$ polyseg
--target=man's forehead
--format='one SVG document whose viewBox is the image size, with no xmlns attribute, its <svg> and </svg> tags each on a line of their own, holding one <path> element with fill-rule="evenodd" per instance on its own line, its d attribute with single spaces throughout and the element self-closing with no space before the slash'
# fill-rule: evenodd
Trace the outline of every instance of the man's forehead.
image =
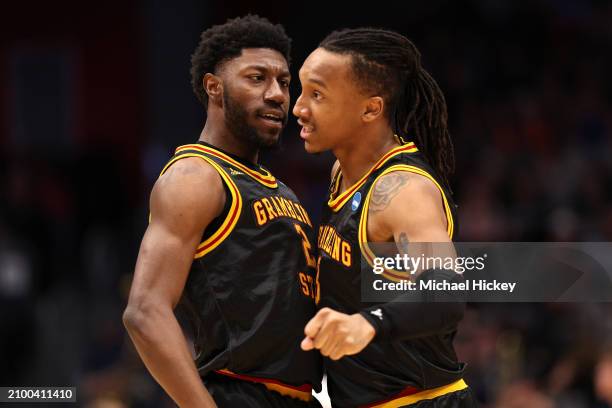
<svg viewBox="0 0 612 408">
<path fill-rule="evenodd" d="M 267 48 L 245 48 L 238 57 L 231 60 L 230 63 L 232 62 L 240 69 L 251 66 L 278 71 L 288 71 L 288 66 L 285 57 L 279 52 L 275 50 Z"/>
<path fill-rule="evenodd" d="M 300 74 L 308 74 L 306 75 L 330 79 L 336 77 L 345 75 L 350 66 L 350 56 L 333 53 L 321 48 L 318 48 L 309 55 L 300 70 Z"/>
</svg>

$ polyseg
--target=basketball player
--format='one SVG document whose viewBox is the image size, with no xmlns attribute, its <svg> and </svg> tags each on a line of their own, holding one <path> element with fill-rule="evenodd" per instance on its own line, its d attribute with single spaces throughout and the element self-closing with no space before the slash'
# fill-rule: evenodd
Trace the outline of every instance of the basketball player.
<svg viewBox="0 0 612 408">
<path fill-rule="evenodd" d="M 290 74 L 288 68 L 290 41 L 281 27 L 254 15 L 232 20 L 204 31 L 200 43 L 192 57 L 192 82 L 194 90 L 207 111 L 207 119 L 197 143 L 181 146 L 163 169 L 152 191 L 150 205 L 150 222 L 141 245 L 124 322 L 141 357 L 153 376 L 180 407 L 297 407 L 320 406 L 311 396 L 311 387 L 320 388 L 320 355 L 300 349 L 303 327 L 315 312 L 312 288 L 314 259 L 311 246 L 313 232 L 310 218 L 292 191 L 258 163 L 260 149 L 275 146 L 287 121 Z M 173 311 L 181 296 L 193 314 L 195 364 Z"/>
<path fill-rule="evenodd" d="M 474 403 L 470 392 L 462 378 L 464 364 L 458 362 L 452 344 L 458 321 L 462 318 L 464 305 L 455 293 L 437 292 L 435 303 L 424 302 L 427 295 L 420 292 L 407 292 L 403 301 L 372 305 L 361 301 L 361 261 L 372 263 L 373 252 L 366 242 L 393 242 L 401 252 L 409 253 L 408 243 L 439 243 L 430 247 L 443 247 L 438 252 L 455 253 L 451 242 L 455 228 L 455 209 L 448 186 L 448 178 L 454 166 L 453 150 L 447 127 L 447 112 L 444 98 L 437 84 L 421 65 L 419 52 L 409 40 L 394 32 L 367 28 L 337 31 L 329 35 L 305 61 L 299 72 L 302 92 L 292 111 L 298 118 L 306 150 L 312 153 L 331 150 L 337 159 L 332 171 L 332 182 L 319 229 L 318 244 L 317 300 L 320 310 L 305 327 L 304 350 L 318 349 L 324 355 L 330 396 L 334 407 L 472 407 Z M 451 270 L 431 269 L 421 272 L 416 280 L 461 281 L 462 277 Z"/>
</svg>

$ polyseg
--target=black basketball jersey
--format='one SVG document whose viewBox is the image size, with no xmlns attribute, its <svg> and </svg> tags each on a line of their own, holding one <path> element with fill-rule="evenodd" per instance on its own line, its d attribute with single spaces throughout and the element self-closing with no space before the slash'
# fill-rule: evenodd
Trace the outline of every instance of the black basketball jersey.
<svg viewBox="0 0 612 408">
<path fill-rule="evenodd" d="M 187 157 L 198 157 L 210 164 L 222 178 L 227 196 L 225 210 L 206 230 L 196 252 L 183 294 L 183 303 L 192 314 L 196 363 L 202 377 L 214 369 L 251 377 L 269 379 L 298 387 L 310 384 L 316 389 L 320 389 L 321 366 L 319 353 L 302 351 L 300 347 L 304 327 L 315 312 L 313 282 L 315 261 L 311 244 L 314 234 L 310 218 L 292 191 L 263 168 L 241 160 L 210 145 L 201 143 L 181 146 L 163 170 L 162 174 L 175 162 Z"/>
<path fill-rule="evenodd" d="M 373 254 L 367 243 L 366 231 L 369 201 L 374 184 L 380 177 L 393 171 L 406 171 L 424 176 L 431 180 L 440 190 L 447 218 L 448 234 L 452 239 L 455 229 L 455 208 L 447 188 L 437 181 L 433 171 L 413 143 L 407 143 L 393 149 L 386 154 L 354 185 L 338 195 L 342 175 L 340 171 L 333 178 L 327 202 L 324 206 L 318 237 L 319 258 L 318 283 L 318 306 L 331 308 L 344 313 L 353 314 L 374 304 L 361 302 L 361 268 L 369 269 L 370 275 Z M 337 407 L 351 407 L 385 400 L 401 392 L 408 387 L 428 389 L 448 384 L 461 378 L 464 365 L 458 362 L 452 343 L 456 330 L 407 341 L 384 342 L 375 340 L 357 355 L 346 356 L 337 361 L 324 358 L 328 378 L 328 389 L 332 400 Z"/>
</svg>

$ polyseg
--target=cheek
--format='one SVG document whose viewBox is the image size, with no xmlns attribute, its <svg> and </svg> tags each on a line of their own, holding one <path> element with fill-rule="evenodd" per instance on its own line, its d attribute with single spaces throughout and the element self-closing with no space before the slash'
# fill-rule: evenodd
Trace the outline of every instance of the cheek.
<svg viewBox="0 0 612 408">
<path fill-rule="evenodd" d="M 339 103 L 330 108 L 327 114 L 327 124 L 339 134 L 354 131 L 358 124 L 359 116 L 349 103 L 343 104 Z"/>
<path fill-rule="evenodd" d="M 338 115 L 338 111 L 329 106 L 326 107 L 319 110 L 318 114 L 315 118 L 317 124 L 325 125 L 329 126 L 331 124 L 335 123 L 342 115 Z"/>
<path fill-rule="evenodd" d="M 261 97 L 259 93 L 252 89 L 246 89 L 238 95 L 237 100 L 246 110 L 252 111 L 260 106 Z"/>
<path fill-rule="evenodd" d="M 348 122 L 352 115 L 352 107 L 348 106 L 346 102 L 342 100 L 338 99 L 333 102 L 327 102 L 320 104 L 318 108 L 320 116 L 328 123 L 336 124 Z"/>
<path fill-rule="evenodd" d="M 354 133 L 354 125 L 349 116 L 341 109 L 331 109 L 326 111 L 324 115 L 321 115 L 321 119 L 315 121 L 316 131 L 322 139 L 335 144 L 341 142 Z"/>
</svg>

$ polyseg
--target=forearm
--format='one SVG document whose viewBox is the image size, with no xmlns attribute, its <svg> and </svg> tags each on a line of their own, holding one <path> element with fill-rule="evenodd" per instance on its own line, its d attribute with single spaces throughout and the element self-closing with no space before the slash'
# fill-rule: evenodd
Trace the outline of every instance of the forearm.
<svg viewBox="0 0 612 408">
<path fill-rule="evenodd" d="M 193 361 L 185 338 L 172 310 L 168 307 L 168 310 L 151 308 L 146 311 L 128 308 L 124 315 L 125 326 L 141 358 L 151 374 L 177 404 L 180 408 L 193 407 L 216 407 L 212 398 L 204 386 Z"/>
<path fill-rule="evenodd" d="M 376 340 L 405 340 L 451 331 L 463 317 L 465 305 L 462 294 L 453 290 L 427 291 L 414 290 L 406 292 L 393 301 L 364 309 L 360 312 L 376 330 Z M 453 271 L 443 270 L 429 270 L 420 275 L 418 280 L 429 280 L 459 282 L 463 280 L 462 276 L 457 274 Z"/>
</svg>

